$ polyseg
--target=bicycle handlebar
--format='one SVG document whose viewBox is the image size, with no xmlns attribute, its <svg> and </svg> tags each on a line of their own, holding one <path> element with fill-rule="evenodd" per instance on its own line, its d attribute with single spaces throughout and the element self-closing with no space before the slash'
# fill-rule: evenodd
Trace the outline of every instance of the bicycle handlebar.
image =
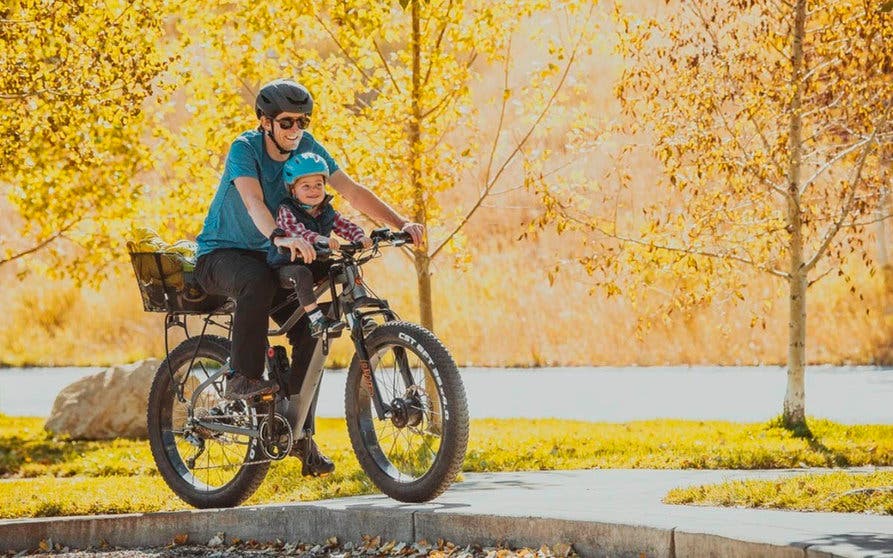
<svg viewBox="0 0 893 558">
<path fill-rule="evenodd" d="M 385 228 L 372 230 L 370 238 L 373 242 L 373 248 L 377 248 L 382 242 L 387 242 L 391 246 L 400 246 L 408 243 L 412 243 L 412 238 L 409 233 L 402 231 L 392 231 Z M 325 261 L 331 258 L 334 254 L 327 244 L 318 244 L 314 243 L 313 247 L 316 252 L 316 261 Z M 340 244 L 338 251 L 347 253 L 352 255 L 365 249 L 362 243 L 358 242 L 353 242 L 345 244 Z M 290 249 L 279 246 L 277 248 L 280 254 L 290 254 Z M 302 257 L 299 253 L 294 261 L 302 261 Z"/>
</svg>

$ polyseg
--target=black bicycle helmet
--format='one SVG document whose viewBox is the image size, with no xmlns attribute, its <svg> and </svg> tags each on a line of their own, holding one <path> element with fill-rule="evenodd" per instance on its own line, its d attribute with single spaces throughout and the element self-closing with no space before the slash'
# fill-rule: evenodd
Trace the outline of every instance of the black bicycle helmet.
<svg viewBox="0 0 893 558">
<path fill-rule="evenodd" d="M 258 118 L 265 116 L 273 118 L 284 112 L 302 113 L 308 115 L 312 113 L 313 105 L 313 100 L 306 88 L 290 79 L 276 79 L 264 85 L 259 92 L 256 99 L 256 113 Z"/>
</svg>

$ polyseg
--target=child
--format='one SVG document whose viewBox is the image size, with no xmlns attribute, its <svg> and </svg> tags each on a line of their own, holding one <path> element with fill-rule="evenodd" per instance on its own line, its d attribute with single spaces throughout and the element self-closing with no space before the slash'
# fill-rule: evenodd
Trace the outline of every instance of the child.
<svg viewBox="0 0 893 558">
<path fill-rule="evenodd" d="M 338 248 L 338 241 L 331 237 L 332 232 L 351 242 L 360 242 L 367 248 L 373 244 L 360 227 L 340 215 L 330 204 L 332 196 L 325 193 L 325 185 L 330 172 L 324 159 L 315 153 L 305 152 L 291 157 L 285 164 L 282 172 L 289 195 L 279 206 L 277 214 L 277 224 L 283 236 L 300 237 L 315 245 L 327 245 L 334 250 Z M 324 277 L 329 267 L 329 263 L 316 261 L 308 265 L 292 262 L 290 254 L 280 254 L 276 245 L 270 245 L 267 261 L 270 266 L 278 271 L 281 281 L 295 288 L 300 303 L 304 308 L 310 321 L 310 334 L 315 337 L 340 331 L 345 323 L 328 318 L 319 308 L 313 295 L 313 284 Z"/>
</svg>

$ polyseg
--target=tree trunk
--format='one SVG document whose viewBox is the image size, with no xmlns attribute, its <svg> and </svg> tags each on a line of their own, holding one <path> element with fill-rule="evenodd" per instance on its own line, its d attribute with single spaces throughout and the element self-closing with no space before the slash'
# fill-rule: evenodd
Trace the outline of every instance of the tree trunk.
<svg viewBox="0 0 893 558">
<path fill-rule="evenodd" d="M 805 374 L 806 302 L 806 276 L 801 273 L 790 279 L 790 297 L 788 367 L 787 387 L 784 402 L 783 420 L 786 426 L 793 429 L 801 429 L 806 426 L 805 411 Z"/>
<path fill-rule="evenodd" d="M 410 163 L 412 186 L 414 194 L 413 215 L 414 221 L 427 227 L 427 214 L 425 185 L 421 178 L 422 161 L 421 134 L 422 121 L 421 110 L 421 79 L 420 62 L 421 58 L 419 0 L 412 0 L 411 7 L 412 31 L 411 35 L 412 53 L 412 115 L 409 123 Z M 417 278 L 421 325 L 430 331 L 434 331 L 430 268 L 430 258 L 427 246 L 414 246 L 414 260 Z M 438 397 L 432 395 L 437 393 L 437 387 L 432 377 L 425 375 L 425 388 L 427 393 L 431 394 L 431 419 L 428 428 L 433 433 L 441 432 L 442 427 L 440 403 Z"/>
<path fill-rule="evenodd" d="M 789 129 L 788 200 L 787 225 L 790 236 L 789 325 L 788 371 L 787 387 L 783 408 L 783 422 L 789 429 L 806 430 L 805 409 L 806 284 L 806 274 L 803 251 L 802 215 L 800 205 L 800 180 L 802 161 L 802 108 L 803 40 L 805 32 L 806 0 L 797 0 L 793 32 L 792 73 L 792 92 Z"/>
<path fill-rule="evenodd" d="M 886 216 L 890 210 L 890 196 L 885 187 L 877 211 L 877 262 L 881 271 L 882 287 L 882 308 L 878 313 L 878 326 L 885 336 L 880 346 L 876 351 L 876 359 L 885 364 L 893 360 L 893 324 L 893 265 L 890 260 L 888 247 L 889 235 Z M 890 149 L 886 154 L 884 161 L 893 170 L 893 154 Z"/>
<path fill-rule="evenodd" d="M 885 324 L 893 313 L 893 266 L 891 266 L 887 244 L 888 244 L 888 236 L 887 223 L 884 217 L 889 210 L 890 202 L 889 193 L 883 192 L 877 212 L 877 216 L 879 220 L 877 224 L 877 261 L 882 273 L 883 289 L 883 301 L 884 307 L 882 313 L 882 318 Z"/>
<path fill-rule="evenodd" d="M 421 325 L 430 331 L 433 331 L 433 326 L 432 289 L 430 267 L 430 258 L 425 251 L 417 251 L 415 255 L 415 265 L 417 274 L 420 314 L 420 321 Z"/>
<path fill-rule="evenodd" d="M 888 247 L 889 235 L 886 216 L 890 210 L 890 194 L 884 189 L 877 211 L 878 222 L 877 227 L 877 261 L 882 273 L 883 289 L 883 298 L 882 325 L 888 329 L 893 319 L 893 266 L 890 261 Z M 887 149 L 884 159 L 886 165 L 893 171 L 893 149 Z"/>
<path fill-rule="evenodd" d="M 425 186 L 421 179 L 421 132 L 422 120 L 420 99 L 421 95 L 421 81 L 420 62 L 421 58 L 419 0 L 412 0 L 411 7 L 412 33 L 411 31 L 412 63 L 411 118 L 409 123 L 410 163 L 412 187 L 414 193 L 413 220 L 427 227 L 427 216 L 425 196 Z M 416 246 L 414 253 L 415 267 L 417 275 L 420 316 L 421 325 L 432 331 L 434 327 L 430 271 L 430 257 L 427 251 L 427 246 Z"/>
</svg>

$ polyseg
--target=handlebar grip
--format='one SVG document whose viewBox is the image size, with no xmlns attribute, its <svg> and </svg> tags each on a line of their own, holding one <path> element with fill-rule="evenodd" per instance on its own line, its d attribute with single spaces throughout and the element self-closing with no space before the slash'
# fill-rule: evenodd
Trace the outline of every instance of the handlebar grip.
<svg viewBox="0 0 893 558">
<path fill-rule="evenodd" d="M 412 243 L 412 238 L 410 234 L 402 231 L 393 231 L 384 227 L 383 228 L 379 228 L 372 231 L 369 237 L 375 242 L 383 241 L 384 242 Z"/>
<path fill-rule="evenodd" d="M 370 235 L 370 238 L 375 242 L 383 241 L 384 242 L 398 242 L 405 243 L 407 242 L 411 243 L 412 241 L 411 235 L 402 231 L 393 231 L 384 227 L 373 230 Z"/>
<path fill-rule="evenodd" d="M 402 231 L 396 231 L 392 233 L 392 237 L 394 241 L 403 241 L 407 243 L 413 243 L 412 236 L 408 232 Z"/>
</svg>

